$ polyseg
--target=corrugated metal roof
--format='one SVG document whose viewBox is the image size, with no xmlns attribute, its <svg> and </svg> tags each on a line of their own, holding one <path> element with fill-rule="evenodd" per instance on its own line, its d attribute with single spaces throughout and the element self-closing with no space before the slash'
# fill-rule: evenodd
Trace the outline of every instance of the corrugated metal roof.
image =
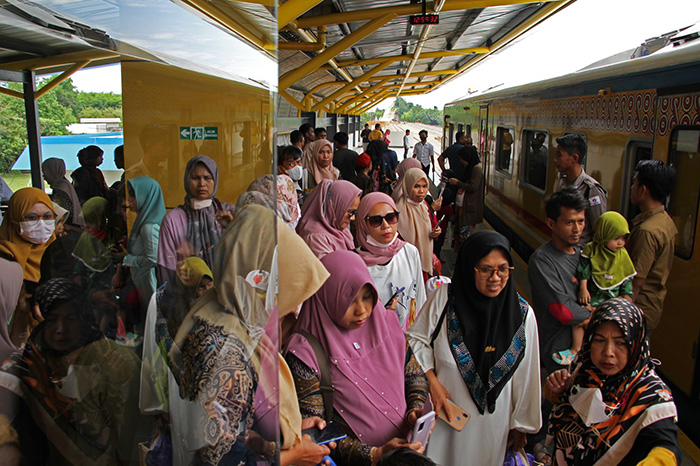
<svg viewBox="0 0 700 466">
<path fill-rule="evenodd" d="M 298 27 L 303 26 L 305 31 L 315 36 L 319 25 L 326 24 L 326 50 L 357 31 L 370 21 L 386 13 L 399 12 L 397 16 L 368 35 L 336 54 L 334 58 L 351 79 L 356 79 L 375 68 L 381 58 L 401 57 L 361 84 L 363 90 L 391 76 L 400 76 L 388 83 L 402 83 L 406 72 L 410 67 L 411 73 L 406 80 L 404 90 L 416 82 L 438 85 L 452 78 L 456 70 L 463 71 L 471 61 L 480 61 L 484 57 L 475 53 L 462 53 L 458 55 L 424 57 L 425 53 L 459 49 L 484 48 L 486 52 L 501 47 L 512 40 L 519 29 L 527 29 L 572 2 L 567 0 L 524 3 L 520 0 L 485 1 L 445 0 L 440 2 L 442 10 L 439 14 L 439 24 L 433 25 L 427 37 L 420 43 L 424 27 L 409 25 L 408 8 L 420 12 L 420 3 L 410 0 L 325 0 L 301 16 L 280 34 L 280 42 L 292 38 L 303 41 L 296 33 Z M 327 64 L 318 69 L 310 70 L 306 76 L 299 78 L 288 87 L 306 94 L 313 90 L 313 96 L 316 102 L 333 94 L 339 87 L 322 87 L 314 89 L 321 82 L 336 80 L 348 83 Z M 301 67 L 320 52 L 300 52 L 292 58 L 281 52 L 279 71 L 282 76 Z M 417 47 L 421 47 L 421 59 L 413 60 Z M 434 3 L 428 1 L 428 13 L 433 12 Z M 370 59 L 378 59 L 369 63 L 348 63 Z M 332 105 L 325 110 L 334 111 Z"/>
</svg>

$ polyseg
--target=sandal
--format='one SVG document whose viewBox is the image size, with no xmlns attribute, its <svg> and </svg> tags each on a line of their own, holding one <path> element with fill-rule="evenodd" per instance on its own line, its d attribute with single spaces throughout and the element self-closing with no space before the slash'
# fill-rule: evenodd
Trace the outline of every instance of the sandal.
<svg viewBox="0 0 700 466">
<path fill-rule="evenodd" d="M 553 354 L 552 355 L 553 360 L 559 364 L 565 366 L 569 366 L 572 362 L 576 355 L 570 352 L 570 348 Z"/>
</svg>

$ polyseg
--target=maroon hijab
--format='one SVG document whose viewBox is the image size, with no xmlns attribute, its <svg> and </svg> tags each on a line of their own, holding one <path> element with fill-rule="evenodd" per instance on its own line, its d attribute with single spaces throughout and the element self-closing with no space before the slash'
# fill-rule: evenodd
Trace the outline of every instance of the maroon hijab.
<svg viewBox="0 0 700 466">
<path fill-rule="evenodd" d="M 332 380 L 335 389 L 334 407 L 361 441 L 371 445 L 381 445 L 400 433 L 406 409 L 404 386 L 404 370 L 406 351 L 406 343 L 396 313 L 387 311 L 378 299 L 368 320 L 361 328 L 349 330 L 339 325 L 356 295 L 363 286 L 369 284 L 376 291 L 367 268 L 362 260 L 356 253 L 349 251 L 336 251 L 323 258 L 322 263 L 330 273 L 330 277 L 315 295 L 305 302 L 295 329 L 308 331 L 320 341 L 331 363 Z M 306 339 L 295 333 L 289 341 L 286 349 L 319 374 L 319 367 L 314 353 Z"/>
</svg>

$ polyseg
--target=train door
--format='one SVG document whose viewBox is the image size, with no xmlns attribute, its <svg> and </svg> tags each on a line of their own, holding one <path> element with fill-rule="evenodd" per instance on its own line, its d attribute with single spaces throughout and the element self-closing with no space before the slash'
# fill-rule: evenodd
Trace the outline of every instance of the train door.
<svg viewBox="0 0 700 466">
<path fill-rule="evenodd" d="M 478 145 L 484 171 L 485 179 L 489 179 L 490 166 L 488 154 L 488 115 L 489 111 L 488 104 L 480 105 L 479 110 L 479 121 L 480 121 Z M 487 183 L 484 183 L 485 186 Z"/>
<path fill-rule="evenodd" d="M 627 145 L 623 171 L 622 188 L 620 199 L 620 209 L 624 216 L 630 221 L 640 212 L 639 207 L 632 205 L 630 199 L 630 191 L 635 168 L 638 162 L 642 160 L 648 160 L 652 158 L 652 142 L 646 141 L 630 140 Z"/>
</svg>

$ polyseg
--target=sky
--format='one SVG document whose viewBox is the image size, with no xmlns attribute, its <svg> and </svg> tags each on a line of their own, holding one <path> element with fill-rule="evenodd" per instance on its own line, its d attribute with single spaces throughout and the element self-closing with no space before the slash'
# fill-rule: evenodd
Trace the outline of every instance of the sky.
<svg viewBox="0 0 700 466">
<path fill-rule="evenodd" d="M 601 59 L 622 51 L 635 48 L 647 39 L 700 21 L 700 0 L 579 0 L 570 6 L 548 19 L 518 41 L 490 57 L 464 75 L 424 96 L 409 96 L 406 100 L 427 107 L 436 106 L 441 109 L 445 104 L 463 97 L 469 92 L 480 93 L 493 86 L 504 88 L 559 76 L 573 72 Z M 118 65 L 81 71 L 73 75 L 73 80 L 78 89 L 85 91 L 121 93 L 121 80 Z M 381 103 L 377 108 L 388 108 L 394 101 L 388 100 Z"/>
</svg>

